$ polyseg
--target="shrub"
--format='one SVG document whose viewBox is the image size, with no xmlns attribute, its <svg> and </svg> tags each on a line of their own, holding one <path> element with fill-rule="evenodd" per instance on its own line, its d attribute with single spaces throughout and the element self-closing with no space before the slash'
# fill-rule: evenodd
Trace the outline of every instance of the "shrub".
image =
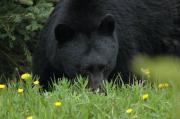
<svg viewBox="0 0 180 119">
<path fill-rule="evenodd" d="M 54 0 L 38 0 L 34 1 L 30 0 L 8 0 L 4 1 L 1 1 L 0 4 L 0 57 L 0 75 L 5 74 L 3 75 L 9 76 L 14 73 L 16 67 L 20 72 L 28 71 L 30 70 L 31 62 L 31 53 L 32 53 L 37 41 L 39 32 L 42 28 L 44 23 L 45 23 L 47 18 L 53 9 Z"/>
</svg>

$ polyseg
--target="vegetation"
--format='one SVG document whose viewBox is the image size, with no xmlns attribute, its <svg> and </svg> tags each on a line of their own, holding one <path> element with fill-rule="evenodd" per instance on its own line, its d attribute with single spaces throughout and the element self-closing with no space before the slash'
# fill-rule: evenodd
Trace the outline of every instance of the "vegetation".
<svg viewBox="0 0 180 119">
<path fill-rule="evenodd" d="M 173 88 L 174 92 L 173 91 L 174 97 L 174 102 L 173 113 L 177 115 L 173 117 L 170 118 L 177 119 L 180 117 L 180 80 L 179 81 L 180 73 L 180 59 L 177 57 L 162 56 L 151 58 L 147 56 L 139 56 L 135 58 L 133 63 L 134 67 L 134 71 L 138 73 L 144 77 L 145 76 L 147 76 L 148 80 L 152 82 L 155 82 L 162 83 L 158 86 L 161 87 L 165 87 L 168 85 L 164 82 L 169 82 Z"/>
<path fill-rule="evenodd" d="M 26 79 L 24 84 L 22 80 L 18 83 L 14 83 L 0 89 L 0 118 L 7 119 L 69 119 L 73 118 L 78 119 L 171 119 L 174 113 L 173 111 L 173 102 L 174 100 L 173 89 L 170 85 L 163 86 L 156 84 L 150 85 L 150 82 L 146 85 L 136 83 L 131 86 L 127 85 L 117 86 L 111 84 L 113 83 L 104 83 L 105 88 L 104 89 L 106 93 L 100 92 L 98 90 L 93 92 L 86 88 L 87 83 L 88 82 L 81 77 L 78 77 L 78 82 L 72 85 L 65 79 L 61 81 L 57 84 L 54 84 L 55 88 L 52 92 L 45 92 L 39 91 L 40 87 L 37 81 L 33 83 L 31 78 Z M 34 85 L 32 89 L 32 84 Z"/>
<path fill-rule="evenodd" d="M 67 119 L 71 118 L 84 119 L 125 119 L 131 119 L 135 118 L 140 119 L 178 119 L 179 115 L 180 100 L 179 87 L 180 83 L 179 78 L 180 64 L 178 59 L 164 58 L 150 59 L 146 57 L 142 57 L 135 59 L 134 65 L 134 69 L 147 80 L 141 84 L 135 83 L 132 85 L 124 85 L 118 86 L 105 82 L 104 85 L 104 92 L 92 91 L 86 88 L 87 82 L 84 78 L 78 76 L 78 81 L 74 84 L 72 84 L 66 79 L 54 84 L 54 90 L 51 92 L 42 92 L 38 79 L 32 79 L 30 74 L 26 74 L 18 78 L 13 76 L 10 79 L 14 81 L 6 84 L 1 81 L 12 75 L 15 68 L 19 72 L 31 71 L 30 67 L 31 65 L 31 54 L 33 51 L 37 41 L 39 32 L 42 28 L 47 18 L 53 9 L 56 0 L 1 0 L 0 5 L 0 75 L 0 118 L 5 119 Z M 151 82 L 152 78 L 156 81 Z M 3 73 L 5 76 L 1 76 Z"/>
<path fill-rule="evenodd" d="M 31 63 L 31 54 L 33 51 L 37 41 L 39 32 L 42 28 L 47 19 L 47 18 L 53 9 L 53 3 L 55 3 L 51 0 L 37 0 L 33 2 L 32 0 L 4 0 L 0 2 L 0 55 L 0 75 L 5 74 L 6 76 L 10 76 L 13 72 L 15 68 L 19 70 L 21 72 L 25 71 L 29 71 L 31 70 L 26 67 L 30 67 Z"/>
</svg>

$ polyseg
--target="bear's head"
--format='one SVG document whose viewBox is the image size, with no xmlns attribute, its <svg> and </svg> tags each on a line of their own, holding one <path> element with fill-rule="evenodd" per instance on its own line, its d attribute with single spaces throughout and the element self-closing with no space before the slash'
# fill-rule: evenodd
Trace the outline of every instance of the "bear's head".
<svg viewBox="0 0 180 119">
<path fill-rule="evenodd" d="M 85 34 L 75 31 L 74 29 L 69 26 L 65 24 L 58 24 L 55 28 L 55 37 L 57 42 L 56 46 L 57 46 L 54 60 L 53 60 L 52 64 L 58 71 L 62 73 L 69 78 L 73 78 L 79 74 L 88 76 L 89 80 L 89 87 L 93 89 L 96 89 L 102 84 L 103 80 L 107 79 L 114 68 L 116 64 L 116 61 L 118 53 L 118 41 L 115 34 L 115 21 L 112 15 L 105 15 L 100 22 L 96 29 L 89 34 Z"/>
</svg>

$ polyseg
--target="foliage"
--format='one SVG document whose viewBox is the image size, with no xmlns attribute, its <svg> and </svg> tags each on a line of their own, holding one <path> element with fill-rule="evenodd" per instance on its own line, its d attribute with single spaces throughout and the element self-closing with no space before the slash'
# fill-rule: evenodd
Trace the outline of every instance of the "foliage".
<svg viewBox="0 0 180 119">
<path fill-rule="evenodd" d="M 31 52 L 33 52 L 33 50 L 37 41 L 39 32 L 42 28 L 47 19 L 47 18 L 53 9 L 53 2 L 49 0 L 37 0 L 33 2 L 32 0 L 5 0 L 0 2 L 0 55 L 0 74 L 4 73 L 7 74 L 13 73 L 12 72 L 15 67 L 21 71 L 28 70 L 30 69 L 25 69 L 26 66 L 30 67 L 31 63 Z M 26 2 L 28 1 L 29 3 Z M 8 72 L 10 73 L 5 73 Z"/>
<path fill-rule="evenodd" d="M 141 74 L 146 75 L 147 73 L 140 70 L 139 69 L 143 68 L 147 70 L 148 70 L 148 76 L 149 75 L 148 79 L 151 79 L 151 81 L 155 82 L 159 82 L 162 84 L 158 86 L 160 87 L 166 87 L 169 85 L 164 82 L 168 82 L 172 86 L 174 87 L 174 106 L 173 110 L 175 113 L 176 114 L 174 118 L 176 118 L 175 119 L 180 117 L 180 81 L 179 79 L 180 75 L 180 60 L 178 57 L 166 56 L 160 56 L 151 58 L 147 56 L 143 56 L 137 56 L 134 60 L 133 64 L 134 66 L 134 70 L 141 75 Z"/>
<path fill-rule="evenodd" d="M 55 88 L 52 92 L 42 92 L 39 85 L 34 85 L 32 89 L 31 85 L 33 82 L 31 79 L 25 80 L 26 83 L 21 82 L 9 84 L 6 88 L 0 90 L 0 118 L 7 119 L 24 119 L 28 117 L 32 117 L 34 119 L 69 119 L 73 118 L 78 119 L 141 119 L 171 119 L 174 112 L 172 112 L 173 96 L 173 88 L 169 87 L 165 89 L 159 89 L 157 84 L 152 85 L 150 84 L 145 85 L 136 83 L 131 86 L 127 85 L 117 86 L 111 84 L 113 83 L 104 83 L 104 88 L 105 92 L 99 92 L 98 90 L 93 92 L 86 88 L 87 81 L 81 77 L 78 77 L 78 81 L 72 84 L 65 79 L 61 81 L 56 84 L 54 84 Z M 142 99 L 146 95 L 146 100 Z"/>
</svg>

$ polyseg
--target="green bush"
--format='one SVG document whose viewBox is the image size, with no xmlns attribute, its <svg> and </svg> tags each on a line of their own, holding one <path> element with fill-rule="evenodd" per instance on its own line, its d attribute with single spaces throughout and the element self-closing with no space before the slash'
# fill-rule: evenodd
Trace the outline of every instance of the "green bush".
<svg viewBox="0 0 180 119">
<path fill-rule="evenodd" d="M 36 44 L 38 37 L 39 32 L 43 27 L 43 26 L 52 10 L 53 10 L 54 0 L 38 0 L 34 1 L 30 0 L 8 0 L 4 1 L 1 1 L 0 4 L 0 57 L 0 75 L 5 74 L 3 75 L 9 76 L 13 73 L 15 68 L 17 68 L 20 72 L 29 71 L 31 66 L 31 52 L 33 52 L 33 50 Z"/>
</svg>

